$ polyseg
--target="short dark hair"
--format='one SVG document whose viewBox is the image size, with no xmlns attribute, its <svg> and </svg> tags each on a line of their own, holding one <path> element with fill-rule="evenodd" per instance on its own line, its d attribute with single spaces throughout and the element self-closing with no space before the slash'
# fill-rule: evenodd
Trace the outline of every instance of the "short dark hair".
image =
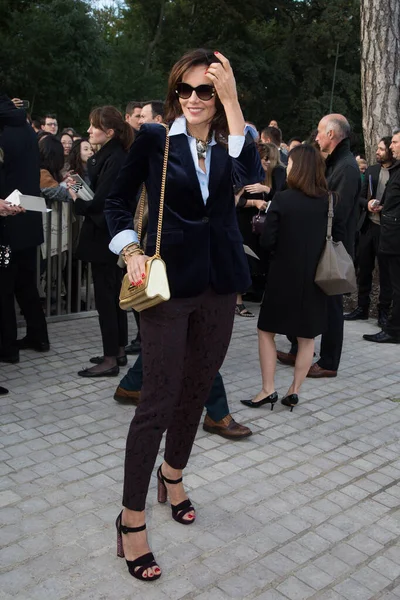
<svg viewBox="0 0 400 600">
<path fill-rule="evenodd" d="M 299 136 L 295 136 L 293 137 L 289 140 L 288 145 L 291 146 L 289 145 L 293 142 L 297 142 L 301 143 L 303 142 L 302 138 L 298 137 Z"/>
<path fill-rule="evenodd" d="M 289 188 L 301 190 L 306 195 L 312 197 L 317 197 L 322 196 L 328 193 L 327 182 L 325 176 L 325 163 L 320 152 L 313 146 L 309 144 L 303 144 L 295 147 L 290 151 L 288 156 L 292 162 L 292 166 L 287 177 L 287 184 Z"/>
<path fill-rule="evenodd" d="M 33 118 L 31 122 L 31 123 L 36 129 L 40 129 L 42 123 L 40 118 Z"/>
<path fill-rule="evenodd" d="M 151 105 L 153 119 L 157 117 L 157 116 L 161 116 L 164 121 L 165 105 L 164 101 L 158 100 L 150 100 L 148 101 L 144 101 L 142 104 L 142 108 L 147 105 Z"/>
<path fill-rule="evenodd" d="M 58 120 L 57 119 L 57 115 L 54 113 L 46 113 L 42 118 L 42 124 L 44 125 L 47 118 L 52 119 Z"/>
<path fill-rule="evenodd" d="M 282 142 L 282 133 L 281 129 L 271 126 L 272 127 L 267 127 L 262 131 L 262 135 L 271 139 L 272 142 L 279 147 L 281 147 L 280 146 Z"/>
<path fill-rule="evenodd" d="M 140 109 L 143 107 L 143 103 L 138 101 L 129 101 L 126 106 L 126 108 L 125 113 L 130 115 L 131 116 L 134 110 L 138 108 Z"/>
</svg>

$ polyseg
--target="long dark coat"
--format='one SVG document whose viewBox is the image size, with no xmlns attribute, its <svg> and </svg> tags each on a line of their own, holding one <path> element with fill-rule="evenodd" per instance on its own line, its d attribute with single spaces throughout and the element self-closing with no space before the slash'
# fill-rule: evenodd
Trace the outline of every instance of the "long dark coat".
<svg viewBox="0 0 400 600">
<path fill-rule="evenodd" d="M 300 337 L 312 338 L 324 332 L 327 326 L 327 297 L 314 282 L 317 265 L 325 243 L 327 228 L 328 197 L 309 197 L 298 190 L 290 189 L 276 194 L 267 213 L 266 224 L 260 242 L 269 256 L 270 261 L 266 289 L 261 309 L 258 326 L 261 330 Z M 345 233 L 344 221 L 335 218 L 333 229 L 333 236 L 336 241 L 343 240 Z"/>
<path fill-rule="evenodd" d="M 112 253 L 108 247 L 111 238 L 104 214 L 105 201 L 108 196 L 121 168 L 127 157 L 127 153 L 118 139 L 113 138 L 88 160 L 88 174 L 94 194 L 94 198 L 88 202 L 78 198 L 75 202 L 75 214 L 85 216 L 78 243 L 77 254 L 78 258 L 87 262 L 108 263 L 116 263 L 119 257 Z"/>
<path fill-rule="evenodd" d="M 17 188 L 21 193 L 29 195 L 40 196 L 40 163 L 37 137 L 31 126 L 27 123 L 25 110 L 17 108 L 6 95 L 0 95 L 0 147 L 4 152 L 4 162 L 1 169 L 1 198 L 5 198 Z M 42 213 L 28 211 L 11 218 L 7 217 L 0 217 L 0 243 L 11 245 L 12 250 L 17 251 L 36 247 L 43 242 L 43 232 Z"/>
</svg>

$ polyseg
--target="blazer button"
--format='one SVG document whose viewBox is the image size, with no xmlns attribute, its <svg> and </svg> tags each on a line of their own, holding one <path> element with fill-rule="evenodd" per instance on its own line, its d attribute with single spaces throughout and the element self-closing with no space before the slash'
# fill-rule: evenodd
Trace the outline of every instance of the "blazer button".
<svg viewBox="0 0 400 600">
<path fill-rule="evenodd" d="M 201 220 L 202 222 L 207 223 L 209 222 L 209 218 L 207 217 L 203 217 Z"/>
</svg>

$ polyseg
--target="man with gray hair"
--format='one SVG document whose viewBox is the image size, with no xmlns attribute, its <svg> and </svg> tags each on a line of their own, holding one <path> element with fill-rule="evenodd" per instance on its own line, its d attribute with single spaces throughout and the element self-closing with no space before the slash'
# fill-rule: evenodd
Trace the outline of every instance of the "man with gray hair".
<svg viewBox="0 0 400 600">
<path fill-rule="evenodd" d="M 381 229 L 379 247 L 379 256 L 386 264 L 392 288 L 392 311 L 388 322 L 382 326 L 382 331 L 375 334 L 366 334 L 362 337 L 368 341 L 379 343 L 400 343 L 400 129 L 396 129 L 393 133 L 390 149 L 396 162 L 389 169 L 389 177 L 382 200 L 377 207 L 375 199 L 371 199 L 368 204 L 368 208 L 372 213 L 381 213 Z"/>
<path fill-rule="evenodd" d="M 350 126 L 346 118 L 339 114 L 330 114 L 323 117 L 319 123 L 316 139 L 320 147 L 321 152 L 327 154 L 326 163 L 326 176 L 329 190 L 335 193 L 336 199 L 334 211 L 346 224 L 346 230 L 343 242 L 349 254 L 354 257 L 354 250 L 358 204 L 361 185 L 360 173 L 356 160 L 350 150 Z M 343 315 L 343 302 L 342 295 L 328 296 L 328 329 L 322 336 L 320 354 L 320 359 L 312 365 L 307 376 L 315 378 L 328 377 L 336 377 L 342 353 L 344 320 Z M 293 343 L 289 353 L 278 352 L 278 359 L 285 364 L 294 364 L 297 349 Z"/>
</svg>

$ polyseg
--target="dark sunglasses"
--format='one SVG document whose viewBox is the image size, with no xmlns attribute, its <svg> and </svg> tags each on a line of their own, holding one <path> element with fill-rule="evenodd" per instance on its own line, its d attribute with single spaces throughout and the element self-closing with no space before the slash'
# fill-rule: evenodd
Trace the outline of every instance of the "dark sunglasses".
<svg viewBox="0 0 400 600">
<path fill-rule="evenodd" d="M 204 84 L 194 87 L 186 83 L 181 82 L 177 84 L 175 92 L 181 99 L 189 99 L 194 91 L 195 91 L 198 98 L 203 101 L 207 101 L 215 96 L 215 88 L 211 85 Z"/>
</svg>

